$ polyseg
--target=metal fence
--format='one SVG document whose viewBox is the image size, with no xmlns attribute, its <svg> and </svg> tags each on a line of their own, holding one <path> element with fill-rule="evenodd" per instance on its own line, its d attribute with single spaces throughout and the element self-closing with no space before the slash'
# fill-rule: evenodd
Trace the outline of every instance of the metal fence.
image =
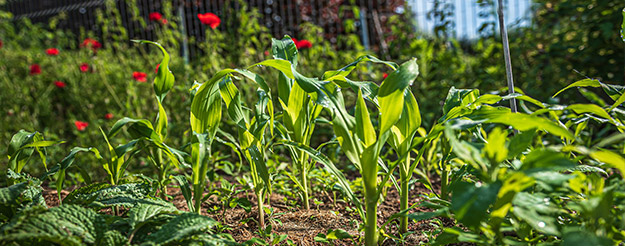
<svg viewBox="0 0 625 246">
<path fill-rule="evenodd" d="M 308 22 L 321 26 L 325 31 L 327 41 L 336 42 L 335 37 L 346 32 L 344 19 L 353 19 L 354 28 L 366 47 L 375 47 L 384 42 L 381 33 L 388 29 L 383 23 L 391 15 L 412 10 L 418 26 L 427 32 L 433 31 L 438 34 L 442 31 L 447 35 L 462 38 L 472 38 L 490 29 L 486 28 L 489 24 L 496 25 L 494 19 L 494 0 L 313 0 L 169 0 L 173 7 L 171 14 L 180 18 L 185 27 L 186 35 L 201 40 L 207 27 L 201 24 L 197 17 L 198 13 L 212 12 L 222 17 L 229 10 L 239 10 L 243 4 L 259 12 L 261 24 L 267 27 L 275 38 L 288 34 L 297 37 L 300 32 L 300 24 Z M 8 0 L 1 8 L 14 14 L 14 20 L 28 18 L 35 22 L 47 22 L 51 18 L 62 13 L 67 17 L 58 23 L 58 27 L 71 30 L 77 34 L 81 29 L 98 32 L 95 10 L 104 8 L 107 2 L 118 9 L 122 24 L 126 29 L 130 38 L 154 40 L 154 31 L 145 28 L 137 21 L 137 17 L 147 20 L 150 12 L 162 12 L 164 0 Z M 530 16 L 531 0 L 507 0 L 506 9 L 507 22 L 513 25 L 525 25 Z M 237 24 L 232 20 L 221 24 L 219 29 L 226 30 L 235 28 Z M 129 2 L 137 6 L 138 14 L 129 8 Z M 190 50 L 191 56 L 196 51 Z"/>
</svg>

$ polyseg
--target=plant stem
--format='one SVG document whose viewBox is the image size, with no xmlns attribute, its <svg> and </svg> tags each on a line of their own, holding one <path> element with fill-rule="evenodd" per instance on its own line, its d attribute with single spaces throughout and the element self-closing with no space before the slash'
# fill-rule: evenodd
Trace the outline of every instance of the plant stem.
<svg viewBox="0 0 625 246">
<path fill-rule="evenodd" d="M 447 192 L 448 186 L 448 174 L 445 161 L 445 158 L 444 158 L 440 161 L 441 171 L 441 199 L 446 200 L 447 200 L 448 190 Z"/>
<path fill-rule="evenodd" d="M 400 203 L 400 211 L 404 211 L 404 210 L 408 209 L 409 187 L 409 181 L 408 174 L 406 170 L 410 167 L 410 156 L 408 155 L 401 168 L 400 173 L 401 190 Z M 408 217 L 404 216 L 400 218 L 400 233 L 404 233 L 407 232 L 408 221 Z"/>
<path fill-rule="evenodd" d="M 200 182 L 193 185 L 194 186 L 193 188 L 194 196 L 193 194 L 194 202 L 195 212 L 201 215 L 201 208 L 203 189 L 203 182 L 200 181 Z"/>
<path fill-rule="evenodd" d="M 264 199 L 263 198 L 262 190 L 261 190 L 256 194 L 258 199 L 257 203 L 259 215 L 259 230 L 261 230 L 262 231 L 265 227 L 264 215 L 263 202 Z"/>
<path fill-rule="evenodd" d="M 366 218 L 365 227 L 365 246 L 378 246 L 377 219 L 377 193 L 376 182 L 374 182 L 372 187 L 365 182 L 365 196 L 366 210 L 365 214 Z"/>
<path fill-rule="evenodd" d="M 303 197 L 303 201 L 305 209 L 308 210 L 310 209 L 309 200 L 307 173 L 305 160 L 305 153 L 301 150 L 300 154 L 302 158 L 300 160 L 300 180 L 302 187 Z"/>
<path fill-rule="evenodd" d="M 504 20 L 503 7 L 503 0 L 498 0 L 498 15 L 499 19 L 500 31 L 502 38 L 504 56 L 506 72 L 509 92 L 510 94 L 514 93 L 514 86 L 512 70 L 511 63 L 510 52 L 508 38 L 506 27 Z M 517 112 L 516 98 L 512 98 L 510 102 L 510 106 L 513 113 Z"/>
</svg>

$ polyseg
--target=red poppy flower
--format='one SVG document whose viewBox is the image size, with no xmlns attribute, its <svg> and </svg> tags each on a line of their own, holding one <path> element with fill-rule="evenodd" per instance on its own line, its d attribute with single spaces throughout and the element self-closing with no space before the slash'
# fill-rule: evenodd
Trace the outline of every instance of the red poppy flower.
<svg viewBox="0 0 625 246">
<path fill-rule="evenodd" d="M 298 40 L 294 38 L 292 38 L 297 48 L 297 49 L 301 49 L 312 48 L 312 43 L 308 40 Z"/>
<path fill-rule="evenodd" d="M 162 20 L 161 18 L 161 23 L 162 25 L 166 25 L 168 23 L 167 19 L 163 18 Z"/>
<path fill-rule="evenodd" d="M 0 40 L 0 48 L 2 48 L 3 44 L 2 40 Z"/>
<path fill-rule="evenodd" d="M 59 54 L 59 50 L 55 48 L 50 48 L 46 50 L 46 52 L 48 55 L 55 56 Z"/>
<path fill-rule="evenodd" d="M 78 131 L 84 131 L 89 124 L 88 122 L 79 121 L 75 121 L 74 123 Z"/>
<path fill-rule="evenodd" d="M 157 64 L 156 68 L 155 69 L 155 73 L 158 73 L 158 70 L 160 66 L 160 64 Z"/>
<path fill-rule="evenodd" d="M 54 84 L 57 88 L 64 88 L 66 85 L 67 84 L 61 81 L 55 81 Z"/>
<path fill-rule="evenodd" d="M 133 77 L 136 81 L 141 82 L 146 82 L 147 80 L 146 76 L 147 77 L 146 73 L 140 72 L 135 72 L 137 71 L 133 72 Z"/>
<path fill-rule="evenodd" d="M 270 55 L 269 51 L 266 51 L 264 52 L 265 56 L 269 56 Z"/>
<path fill-rule="evenodd" d="M 82 63 L 79 67 L 80 71 L 84 73 L 88 71 L 89 71 L 90 67 L 89 68 L 89 64 L 85 63 Z"/>
<path fill-rule="evenodd" d="M 221 20 L 219 17 L 212 13 L 206 13 L 204 14 L 199 14 L 197 15 L 202 24 L 208 25 L 213 29 L 214 29 L 220 25 Z"/>
<path fill-rule="evenodd" d="M 108 114 L 105 114 L 104 118 L 107 120 L 109 120 L 113 118 L 115 116 L 111 113 L 106 113 Z"/>
<path fill-rule="evenodd" d="M 39 74 L 41 73 L 41 69 L 40 65 L 36 64 L 34 64 L 30 66 L 30 75 L 34 75 Z"/>
<path fill-rule="evenodd" d="M 149 14 L 149 20 L 152 21 L 160 21 L 162 18 L 162 14 L 161 14 L 157 12 L 153 12 Z"/>
<path fill-rule="evenodd" d="M 382 79 L 386 79 L 388 76 L 388 74 L 387 73 L 383 73 L 382 77 L 384 78 Z"/>
<path fill-rule="evenodd" d="M 95 39 L 87 38 L 86 37 L 80 46 L 80 47 L 84 47 L 91 48 L 94 52 L 98 50 L 98 49 L 102 47 L 102 44 L 96 40 Z"/>
</svg>

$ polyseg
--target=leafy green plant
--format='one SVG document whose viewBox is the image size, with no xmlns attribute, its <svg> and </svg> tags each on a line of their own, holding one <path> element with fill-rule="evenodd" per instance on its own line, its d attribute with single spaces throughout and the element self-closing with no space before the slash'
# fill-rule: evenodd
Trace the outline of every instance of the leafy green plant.
<svg viewBox="0 0 625 246">
<path fill-rule="evenodd" d="M 35 151 L 38 153 L 45 169 L 48 171 L 45 147 L 47 147 L 62 143 L 64 141 L 54 141 L 44 140 L 43 135 L 38 132 L 28 132 L 24 130 L 21 130 L 13 136 L 9 144 L 7 152 L 9 161 L 9 165 L 7 167 L 7 173 L 14 172 L 19 175 L 20 174 L 30 158 Z M 8 186 L 14 184 L 14 181 L 11 177 L 7 180 Z"/>
</svg>

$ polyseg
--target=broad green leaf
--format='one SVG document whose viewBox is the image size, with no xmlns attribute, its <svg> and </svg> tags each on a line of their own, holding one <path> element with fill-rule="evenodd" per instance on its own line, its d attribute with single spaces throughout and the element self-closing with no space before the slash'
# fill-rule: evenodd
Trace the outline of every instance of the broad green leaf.
<svg viewBox="0 0 625 246">
<path fill-rule="evenodd" d="M 611 111 L 618 106 L 619 106 L 623 103 L 625 102 L 625 93 L 622 94 L 617 98 L 615 102 L 608 110 L 608 112 Z"/>
<path fill-rule="evenodd" d="M 157 245 L 175 244 L 178 241 L 194 235 L 198 235 L 210 230 L 214 226 L 218 223 L 212 218 L 192 213 L 184 213 L 176 217 L 165 224 L 158 230 L 150 234 L 146 239 L 147 241 Z"/>
<path fill-rule="evenodd" d="M 447 138 L 452 148 L 453 153 L 454 153 L 460 158 L 464 161 L 470 163 L 474 168 L 483 172 L 486 172 L 489 166 L 486 161 L 483 157 L 480 150 L 474 146 L 465 141 L 459 140 L 454 133 L 450 125 L 446 126 L 444 131 Z"/>
<path fill-rule="evenodd" d="M 256 145 L 251 145 L 247 150 L 251 158 L 252 165 L 255 165 L 257 171 L 264 183 L 267 189 L 267 191 L 271 191 L 271 188 L 272 184 L 270 178 L 269 171 L 267 167 L 265 162 L 265 158 L 259 150 Z"/>
<path fill-rule="evenodd" d="M 402 114 L 396 124 L 402 135 L 406 139 L 411 139 L 415 134 L 419 128 L 421 124 L 421 116 L 418 104 L 412 92 L 408 88 L 404 92 L 404 101 L 403 110 Z"/>
<path fill-rule="evenodd" d="M 502 186 L 498 193 L 496 201 L 491 212 L 492 221 L 488 224 L 499 227 L 501 222 L 503 221 L 512 206 L 512 202 L 518 193 L 534 185 L 536 181 L 531 177 L 527 176 L 521 172 L 513 172 L 511 176 L 506 177 Z"/>
<path fill-rule="evenodd" d="M 612 117 L 602 108 L 594 104 L 573 104 L 565 108 L 571 110 L 578 114 L 588 113 L 592 113 L 596 115 L 613 121 Z"/>
<path fill-rule="evenodd" d="M 536 132 L 536 130 L 527 130 L 513 136 L 507 146 L 508 152 L 508 157 L 506 158 L 510 159 L 514 158 L 530 147 Z"/>
<path fill-rule="evenodd" d="M 387 78 L 382 83 L 378 92 L 378 100 L 380 107 L 380 114 L 379 121 L 380 121 L 379 136 L 385 133 L 398 121 L 404 107 L 398 106 L 404 104 L 404 91 L 417 77 L 419 73 L 415 57 L 411 60 L 404 63 L 395 71 L 389 74 Z"/>
<path fill-rule="evenodd" d="M 104 217 L 105 216 L 97 214 L 94 210 L 73 205 L 63 205 L 47 210 L 31 210 L 21 216 L 19 223 L 13 223 L 9 224 L 3 228 L 3 233 L 0 237 L 0 244 L 7 245 L 28 245 L 30 242 L 39 241 L 43 244 L 74 245 L 95 245 L 99 237 L 107 230 Z"/>
<path fill-rule="evenodd" d="M 158 70 L 157 75 L 154 81 L 154 90 L 156 94 L 158 101 L 162 103 L 163 100 L 167 93 L 173 88 L 174 82 L 174 77 L 173 73 L 169 69 L 169 64 L 170 56 L 162 46 L 158 43 L 150 41 L 144 40 L 133 40 L 134 42 L 151 44 L 159 47 L 163 54 L 163 59 L 162 59 Z"/>
<path fill-rule="evenodd" d="M 558 236 L 561 234 L 558 228 L 558 223 L 555 218 L 555 215 L 561 210 L 551 204 L 555 204 L 549 201 L 549 198 L 541 196 L 537 194 L 532 194 L 524 192 L 519 192 L 514 198 L 512 202 L 514 208 L 512 210 L 516 217 L 524 221 L 537 231 L 550 235 Z"/>
<path fill-rule="evenodd" d="M 337 77 L 338 76 L 343 77 L 347 77 L 356 67 L 360 62 L 365 62 L 369 61 L 375 63 L 385 64 L 395 71 L 399 66 L 393 62 L 383 61 L 373 56 L 369 55 L 365 55 L 358 58 L 353 62 L 349 64 L 338 70 L 332 71 L 325 71 L 322 77 L 325 80 L 329 80 L 333 77 Z"/>
<path fill-rule="evenodd" d="M 281 59 L 289 61 L 293 66 L 293 67 L 297 67 L 298 57 L 298 51 L 296 46 L 291 37 L 286 34 L 283 39 L 279 40 L 280 39 L 272 39 L 272 44 L 271 48 L 274 59 Z"/>
<path fill-rule="evenodd" d="M 519 170 L 529 171 L 529 172 L 549 170 L 562 170 L 573 167 L 577 164 L 573 162 L 563 154 L 547 149 L 536 149 L 531 152 L 527 154 Z"/>
<path fill-rule="evenodd" d="M 362 91 L 358 90 L 357 102 L 355 110 L 356 128 L 356 133 L 358 137 L 363 143 L 365 148 L 370 146 L 375 143 L 376 139 L 376 133 L 371 122 L 371 121 L 367 107 L 362 96 Z"/>
<path fill-rule="evenodd" d="M 449 91 L 445 100 L 443 107 L 443 117 L 440 119 L 446 119 L 451 117 L 446 117 L 453 108 L 465 106 L 478 100 L 479 94 L 479 90 L 475 89 L 457 89 L 452 86 Z M 490 100 L 492 99 L 487 99 Z"/>
<path fill-rule="evenodd" d="M 292 70 L 292 65 L 288 60 L 276 59 L 268 59 L 250 66 L 249 68 L 256 66 L 267 66 L 275 68 L 284 73 L 287 77 L 288 78 L 294 79 L 294 76 Z"/>
<path fill-rule="evenodd" d="M 127 217 L 128 222 L 132 229 L 133 229 L 147 222 L 154 217 L 160 214 L 167 213 L 179 213 L 179 210 L 171 203 L 163 200 L 157 199 L 152 199 L 153 203 L 143 203 L 136 206 L 130 209 L 127 213 Z"/>
<path fill-rule="evenodd" d="M 98 209 L 116 206 L 122 206 L 130 208 L 142 203 L 153 203 L 150 199 L 146 199 L 149 194 L 152 193 L 152 187 L 145 183 L 130 183 L 114 186 L 104 183 L 94 183 L 94 184 L 82 187 L 71 192 L 63 201 L 64 204 L 72 204 L 95 208 Z"/>
<path fill-rule="evenodd" d="M 107 136 L 109 139 L 113 137 L 118 134 L 122 127 L 126 125 L 131 125 L 128 127 L 128 131 L 133 138 L 138 138 L 142 137 L 159 141 L 161 141 L 160 137 L 155 131 L 151 122 L 147 120 L 143 119 L 135 119 L 124 117 L 116 122 L 111 128 L 108 133 Z"/>
<path fill-rule="evenodd" d="M 23 182 L 6 187 L 0 188 L 0 221 L 5 222 L 2 218 L 11 219 L 15 214 L 15 213 L 27 208 L 34 206 L 40 206 L 47 207 L 45 200 L 42 194 L 41 181 L 31 178 Z"/>
<path fill-rule="evenodd" d="M 243 110 L 240 92 L 233 82 L 229 77 L 225 77 L 219 84 L 219 92 L 226 106 L 226 108 L 231 119 L 242 129 L 247 129 L 249 124 L 249 120 L 247 116 Z M 219 123 L 217 120 L 215 123 Z"/>
<path fill-rule="evenodd" d="M 157 124 L 155 129 L 156 133 L 160 136 L 161 139 L 165 139 L 165 138 L 167 134 L 167 128 L 168 120 L 166 112 L 161 103 L 162 102 L 157 102 L 159 110 L 159 112 L 157 116 L 157 121 L 156 119 Z"/>
<path fill-rule="evenodd" d="M 452 192 L 451 208 L 454 212 L 456 218 L 463 224 L 468 227 L 474 227 L 479 226 L 481 222 L 487 218 L 487 211 L 496 200 L 500 188 L 502 184 L 499 181 L 491 184 L 484 184 L 478 183 L 474 184 L 463 182 L 457 183 Z"/>
<path fill-rule="evenodd" d="M 573 133 L 551 121 L 544 118 L 539 117 L 520 113 L 502 113 L 495 116 L 486 120 L 487 123 L 498 123 L 508 125 L 520 131 L 527 131 L 535 129 L 540 129 L 546 131 L 551 134 L 561 137 L 567 138 L 569 140 L 575 140 Z"/>
<path fill-rule="evenodd" d="M 569 89 L 573 87 L 600 87 L 602 83 L 597 80 L 591 79 L 585 79 L 573 83 L 569 85 L 562 89 L 552 96 L 553 97 L 555 97 L 564 91 Z"/>
<path fill-rule="evenodd" d="M 597 246 L 611 246 L 616 245 L 615 242 L 608 238 L 599 236 L 591 232 L 584 228 L 572 228 L 566 230 L 563 236 L 563 239 L 561 245 L 572 246 L 586 246 L 590 245 Z"/>
<path fill-rule="evenodd" d="M 188 181 L 184 176 L 180 175 L 177 175 L 173 177 L 178 183 L 181 191 L 185 199 L 187 204 L 187 208 L 192 212 L 196 212 L 193 210 L 195 209 L 193 203 L 192 193 L 189 187 L 190 185 Z"/>
<path fill-rule="evenodd" d="M 491 160 L 491 164 L 495 164 L 499 163 L 503 161 L 507 158 L 508 154 L 508 149 L 505 145 L 506 141 L 508 135 L 507 132 L 502 130 L 501 128 L 497 127 L 492 130 L 488 135 L 487 142 L 483 150 L 484 153 L 489 160 Z"/>
<path fill-rule="evenodd" d="M 607 164 L 612 167 L 618 169 L 622 176 L 625 175 L 625 158 L 624 158 L 620 155 L 611 151 L 605 150 L 598 150 L 600 151 L 595 151 L 590 154 L 590 158 L 591 157 L 596 160 Z"/>
<path fill-rule="evenodd" d="M 210 87 L 204 87 L 208 84 L 204 83 L 198 90 L 194 97 L 191 105 L 190 118 L 190 123 L 192 131 L 198 133 L 203 133 L 207 132 L 212 136 L 214 136 L 221 120 L 221 101 L 218 84 L 214 84 Z"/>
</svg>

